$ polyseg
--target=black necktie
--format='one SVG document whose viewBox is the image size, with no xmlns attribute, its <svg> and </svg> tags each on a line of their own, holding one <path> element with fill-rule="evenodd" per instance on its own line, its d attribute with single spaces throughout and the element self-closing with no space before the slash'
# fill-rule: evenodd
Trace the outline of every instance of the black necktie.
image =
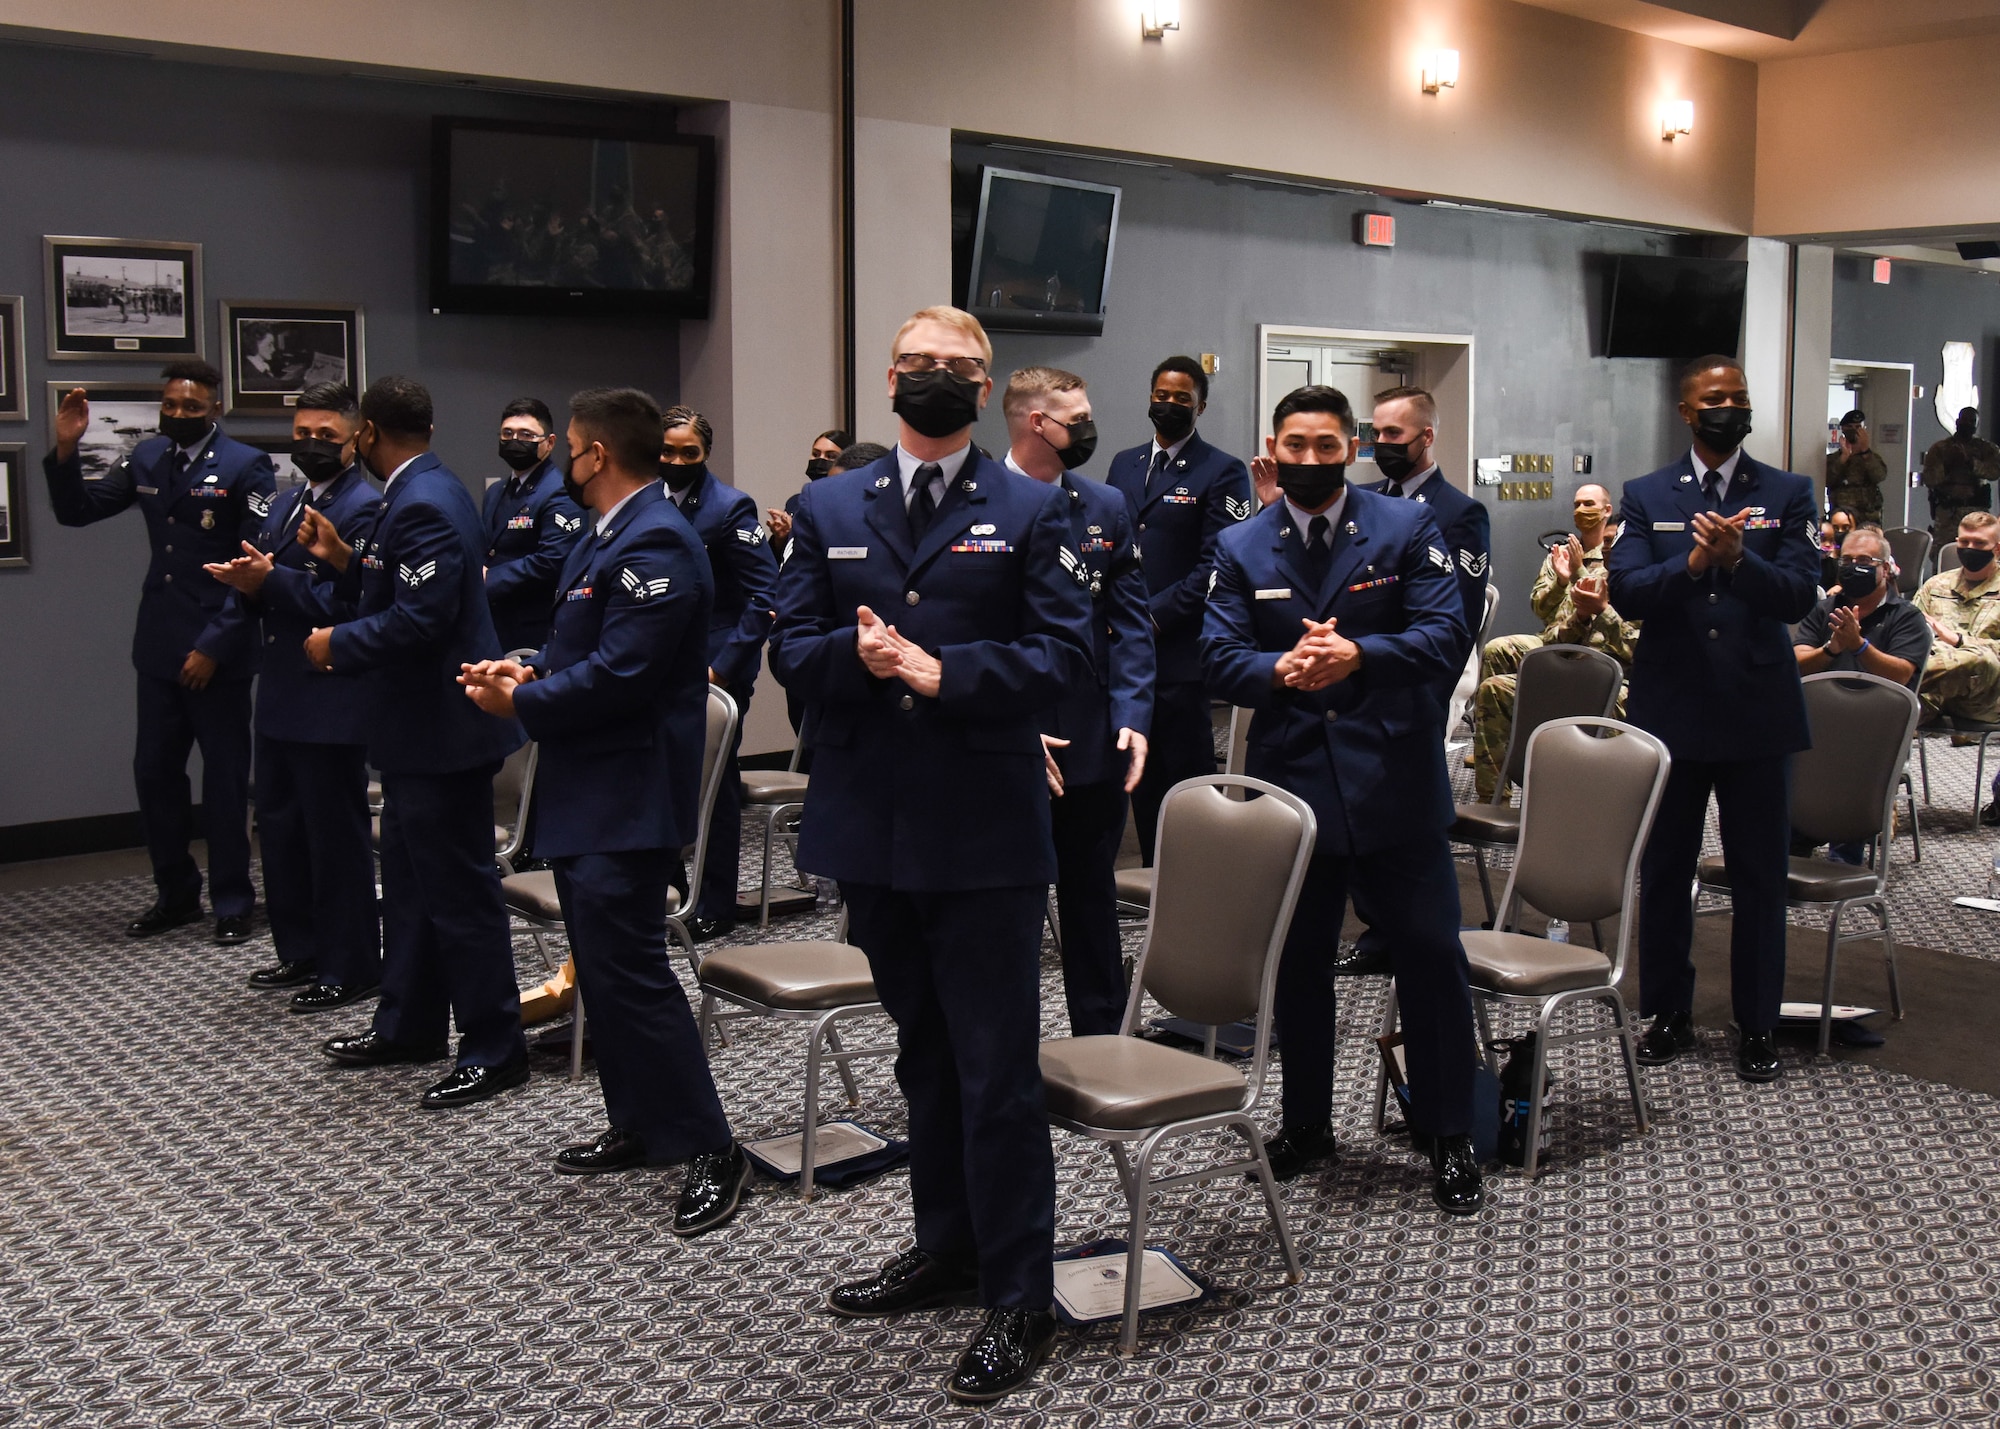
<svg viewBox="0 0 2000 1429">
<path fill-rule="evenodd" d="M 1156 451 L 1145 482 L 1144 494 L 1149 496 L 1155 479 L 1159 477 L 1167 462 L 1169 453 L 1165 450 L 1161 449 Z"/>
<path fill-rule="evenodd" d="M 941 465 L 926 462 L 918 467 L 915 478 L 915 490 L 908 517 L 912 540 L 922 540 L 936 512 L 936 502 L 932 490 L 932 482 L 943 475 Z"/>
<path fill-rule="evenodd" d="M 1316 515 L 1310 520 L 1307 537 L 1307 553 L 1309 569 L 1316 583 L 1323 582 L 1330 556 L 1330 521 L 1325 515 Z"/>
<path fill-rule="evenodd" d="M 174 469 L 176 483 L 188 473 L 191 463 L 188 455 L 184 449 L 177 449 L 175 454 Z"/>
<path fill-rule="evenodd" d="M 1706 499 L 1712 503 L 1719 503 L 1723 477 L 1719 471 L 1711 470 L 1706 472 L 1703 481 L 1703 489 Z"/>
</svg>

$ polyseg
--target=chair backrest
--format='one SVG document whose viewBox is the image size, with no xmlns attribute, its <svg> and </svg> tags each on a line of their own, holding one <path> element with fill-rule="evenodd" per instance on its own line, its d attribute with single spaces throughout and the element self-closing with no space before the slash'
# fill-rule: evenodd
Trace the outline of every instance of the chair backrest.
<svg viewBox="0 0 2000 1429">
<path fill-rule="evenodd" d="M 1511 784 L 1523 783 L 1528 742 L 1539 727 L 1548 722 L 1576 716 L 1608 716 L 1614 711 L 1624 678 L 1623 668 L 1615 658 L 1585 646 L 1563 644 L 1539 646 L 1524 657 L 1517 674 L 1515 712 L 1502 778 L 1496 783 L 1493 803 L 1506 804 Z"/>
<path fill-rule="evenodd" d="M 1246 765 L 1249 732 L 1254 712 L 1247 708 L 1238 706 L 1231 709 L 1228 733 L 1228 746 L 1223 772 L 1229 775 L 1243 775 Z M 1239 788 L 1233 792 L 1240 801 L 1244 796 L 1243 791 Z"/>
<path fill-rule="evenodd" d="M 1960 568 L 1959 551 L 1958 543 L 1954 540 L 1940 545 L 1936 553 L 1936 574 L 1942 574 Z"/>
<path fill-rule="evenodd" d="M 1862 842 L 1882 836 L 1887 847 L 1892 805 L 1922 707 L 1916 695 L 1904 685 L 1863 673 L 1826 672 L 1805 677 L 1803 685 L 1813 746 L 1795 757 L 1792 770 L 1791 821 L 1795 836 L 1813 843 Z M 1885 874 L 1888 858 L 1877 856 L 1877 875 Z"/>
<path fill-rule="evenodd" d="M 1476 636 L 1476 645 L 1482 649 L 1489 639 L 1490 633 L 1500 601 L 1500 593 L 1497 585 L 1489 581 L 1485 589 L 1485 603 L 1480 626 Z"/>
<path fill-rule="evenodd" d="M 1137 963 L 1123 1025 L 1126 1035 L 1136 1032 L 1143 995 L 1149 994 L 1169 1013 L 1203 1025 L 1220 1026 L 1256 1016 L 1257 1032 L 1250 1081 L 1254 1100 L 1267 1063 L 1271 1005 L 1277 967 L 1316 836 L 1315 816 L 1303 800 L 1270 784 L 1242 776 L 1220 775 L 1183 781 L 1168 791 L 1161 805 L 1156 840 L 1155 879 L 1145 943 Z"/>
<path fill-rule="evenodd" d="M 521 853 L 525 843 L 538 758 L 538 744 L 534 741 L 528 741 L 504 760 L 493 782 L 495 824 L 510 831 L 505 843 L 499 850 L 499 856 L 511 864 Z"/>
<path fill-rule="evenodd" d="M 1918 528 L 1900 527 L 1887 530 L 1884 534 L 1899 568 L 1898 585 L 1900 593 L 1906 596 L 1913 594 L 1923 582 L 1925 563 L 1930 554 L 1932 539 L 1931 532 Z"/>
<path fill-rule="evenodd" d="M 712 812 L 723 779 L 728 773 L 727 754 L 733 743 L 739 712 L 733 698 L 721 687 L 710 683 L 708 691 L 703 759 L 697 815 L 697 832 L 688 866 L 688 877 L 692 886 L 699 886 L 705 862 L 706 848 Z"/>
<path fill-rule="evenodd" d="M 1628 943 L 1639 863 L 1672 761 L 1660 740 L 1623 722 L 1601 717 L 1573 717 L 1546 722 L 1529 739 L 1518 848 L 1496 926 L 1509 929 L 1518 923 L 1519 902 L 1572 923 L 1597 922 L 1620 915 L 1613 978 L 1621 972 Z"/>
</svg>

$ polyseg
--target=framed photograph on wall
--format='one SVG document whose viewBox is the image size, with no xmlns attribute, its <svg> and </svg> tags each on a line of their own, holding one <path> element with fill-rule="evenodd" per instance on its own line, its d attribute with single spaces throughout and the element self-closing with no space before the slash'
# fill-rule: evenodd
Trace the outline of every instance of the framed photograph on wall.
<svg viewBox="0 0 2000 1429">
<path fill-rule="evenodd" d="M 295 407 L 300 391 L 322 381 L 347 381 L 358 394 L 365 388 L 363 309 L 352 305 L 225 300 L 220 303 L 226 414 L 279 413 Z"/>
<path fill-rule="evenodd" d="M 29 564 L 25 528 L 26 504 L 26 445 L 21 443 L 0 443 L 0 567 L 24 567 Z"/>
<path fill-rule="evenodd" d="M 53 435 L 57 409 L 70 391 L 83 388 L 90 405 L 90 421 L 78 446 L 83 479 L 102 479 L 145 438 L 156 435 L 164 382 L 51 382 L 47 384 L 50 431 Z"/>
<path fill-rule="evenodd" d="M 292 461 L 293 438 L 289 434 L 281 436 L 244 436 L 232 433 L 234 439 L 268 455 L 272 460 L 276 476 L 276 490 L 281 492 L 305 484 L 305 478 Z"/>
<path fill-rule="evenodd" d="M 24 299 L 20 296 L 0 296 L 0 421 L 27 421 L 28 413 L 23 323 Z"/>
<path fill-rule="evenodd" d="M 66 236 L 44 236 L 50 360 L 197 357 L 202 355 L 200 266 L 201 244 Z"/>
</svg>

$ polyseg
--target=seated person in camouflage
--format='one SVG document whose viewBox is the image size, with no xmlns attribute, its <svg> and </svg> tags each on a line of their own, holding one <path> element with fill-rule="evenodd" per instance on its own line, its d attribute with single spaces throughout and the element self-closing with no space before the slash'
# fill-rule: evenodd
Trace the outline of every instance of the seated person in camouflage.
<svg viewBox="0 0 2000 1429">
<path fill-rule="evenodd" d="M 1529 595 L 1534 618 L 1546 627 L 1554 621 L 1572 580 L 1591 569 L 1602 571 L 1602 557 L 1609 544 L 1604 540 L 1613 509 L 1607 489 L 1588 483 L 1577 490 L 1573 498 L 1573 523 L 1577 534 L 1547 553 Z M 1541 634 L 1527 633 L 1496 637 L 1485 644 L 1481 680 L 1515 673 L 1525 655 L 1545 642 Z"/>
<path fill-rule="evenodd" d="M 1933 576 L 1919 590 L 1913 602 L 1928 619 L 1935 639 L 1918 689 L 1927 721 L 1945 717 L 1984 723 L 2000 722 L 2000 577 L 2000 562 L 1996 562 L 1995 549 L 2000 543 L 2000 524 L 1990 512 L 1965 512 L 1956 530 L 1960 568 Z M 1990 804 L 1980 817 L 1983 824 L 2000 824 L 2000 813 Z"/>
<path fill-rule="evenodd" d="M 1640 630 L 1640 623 L 1623 620 L 1609 604 L 1604 557 L 1617 538 L 1614 533 L 1579 554 L 1571 554 L 1578 543 L 1551 553 L 1551 561 L 1566 555 L 1580 562 L 1565 577 L 1545 628 L 1534 644 L 1584 644 L 1616 658 L 1628 673 Z M 1482 681 L 1475 699 L 1474 770 L 1479 800 L 1492 798 L 1506 755 L 1515 707 L 1516 673 L 1495 673 Z M 1586 493 L 1593 493 L 1609 513 L 1608 494 L 1600 487 L 1585 487 L 1578 491 L 1579 510 Z M 1616 714 L 1624 714 L 1624 692 L 1621 688 Z"/>
<path fill-rule="evenodd" d="M 1858 525 L 1880 524 L 1883 510 L 1883 484 L 1887 477 L 1887 467 L 1881 456 L 1872 449 L 1872 439 L 1863 411 L 1857 408 L 1846 413 L 1839 425 L 1837 435 L 1839 451 L 1827 458 L 1826 473 L 1827 498 L 1831 506 L 1851 510 Z"/>
</svg>

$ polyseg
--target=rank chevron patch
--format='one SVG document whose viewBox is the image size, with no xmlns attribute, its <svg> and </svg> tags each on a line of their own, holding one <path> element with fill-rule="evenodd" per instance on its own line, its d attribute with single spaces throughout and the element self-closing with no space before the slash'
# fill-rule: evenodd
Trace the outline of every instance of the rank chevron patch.
<svg viewBox="0 0 2000 1429">
<path fill-rule="evenodd" d="M 629 568 L 620 573 L 620 583 L 631 595 L 634 600 L 642 602 L 668 593 L 671 583 L 670 578 L 662 577 L 648 580 L 640 577 Z"/>
<path fill-rule="evenodd" d="M 268 516 L 270 507 L 270 502 L 268 498 L 260 494 L 252 492 L 246 496 L 246 503 L 251 511 L 260 518 Z"/>
<path fill-rule="evenodd" d="M 1428 547 L 1427 555 L 1432 564 L 1447 572 L 1453 570 L 1453 562 L 1446 552 L 1435 547 Z"/>
<path fill-rule="evenodd" d="M 434 559 L 414 569 L 406 564 L 399 565 L 398 571 L 399 577 L 413 588 L 419 587 L 436 574 L 437 564 Z"/>
<path fill-rule="evenodd" d="M 551 513 L 554 521 L 560 530 L 571 531 L 579 529 L 583 522 L 582 516 L 568 517 L 559 512 Z"/>
<path fill-rule="evenodd" d="M 766 533 L 762 527 L 752 527 L 750 528 L 737 528 L 735 534 L 737 539 L 753 546 L 763 544 L 766 539 Z"/>
<path fill-rule="evenodd" d="M 1462 549 L 1457 552 L 1460 566 L 1466 574 L 1477 577 L 1485 575 L 1489 565 L 1489 555 L 1485 553 L 1475 553 Z"/>
<path fill-rule="evenodd" d="M 1235 520 L 1240 521 L 1247 520 L 1253 514 L 1250 500 L 1225 497 L 1224 502 L 1228 514 Z"/>
</svg>

